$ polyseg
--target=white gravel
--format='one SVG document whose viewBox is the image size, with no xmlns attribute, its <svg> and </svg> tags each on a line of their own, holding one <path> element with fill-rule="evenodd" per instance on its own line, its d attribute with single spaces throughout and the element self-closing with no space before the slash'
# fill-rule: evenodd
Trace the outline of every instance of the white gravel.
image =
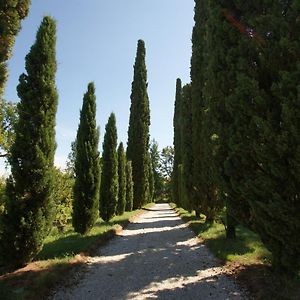
<svg viewBox="0 0 300 300">
<path fill-rule="evenodd" d="M 200 242 L 175 213 L 168 204 L 157 204 L 149 210 L 143 214 L 118 235 L 99 250 L 95 257 L 90 257 L 87 263 L 81 270 L 80 274 L 73 274 L 76 284 L 70 287 L 61 287 L 54 291 L 50 299 L 57 300 L 101 299 L 105 300 L 116 299 L 192 299 L 246 299 L 246 297 L 236 284 L 233 279 L 227 276 L 223 268 L 205 246 Z"/>
</svg>

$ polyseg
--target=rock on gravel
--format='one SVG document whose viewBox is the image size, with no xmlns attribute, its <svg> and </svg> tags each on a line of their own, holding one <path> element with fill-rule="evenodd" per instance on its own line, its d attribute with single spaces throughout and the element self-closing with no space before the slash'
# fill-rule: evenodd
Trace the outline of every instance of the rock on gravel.
<svg viewBox="0 0 300 300">
<path fill-rule="evenodd" d="M 140 216 L 116 237 L 99 249 L 95 256 L 89 258 L 87 264 L 81 269 L 80 274 L 73 275 L 78 278 L 71 287 L 59 287 L 52 295 L 50 299 L 54 300 L 99 299 L 107 300 L 114 299 L 218 299 L 247 299 L 233 279 L 228 276 L 223 268 L 203 244 L 202 245 L 187 226 L 167 204 L 157 204 Z"/>
</svg>

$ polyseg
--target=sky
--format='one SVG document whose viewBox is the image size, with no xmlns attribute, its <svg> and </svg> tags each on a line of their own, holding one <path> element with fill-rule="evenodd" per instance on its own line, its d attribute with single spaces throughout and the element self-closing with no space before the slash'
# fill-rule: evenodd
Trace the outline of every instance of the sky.
<svg viewBox="0 0 300 300">
<path fill-rule="evenodd" d="M 57 22 L 57 61 L 58 65 L 56 83 L 59 95 L 59 102 L 56 123 L 56 137 L 57 147 L 55 159 L 55 164 L 61 168 L 65 166 L 71 143 L 75 139 L 83 97 L 89 82 L 93 81 L 96 87 L 97 107 L 97 123 L 100 127 L 100 139 L 99 148 L 101 152 L 105 126 L 112 110 L 116 115 L 118 132 L 118 139 L 126 145 L 129 117 L 131 85 L 133 77 L 133 67 L 138 39 L 144 39 L 146 47 L 146 62 L 148 74 L 148 90 L 151 114 L 150 138 L 157 141 L 160 149 L 173 143 L 173 118 L 176 78 L 181 78 L 184 83 L 188 83 L 190 78 L 191 39 L 193 24 L 194 0 L 32 0 L 29 15 L 22 23 L 22 28 L 16 39 L 12 58 L 8 63 L 10 76 L 6 88 L 5 99 L 12 101 L 19 101 L 16 91 L 19 76 L 24 72 L 25 58 L 35 40 L 35 35 L 44 15 L 51 15 Z"/>
</svg>

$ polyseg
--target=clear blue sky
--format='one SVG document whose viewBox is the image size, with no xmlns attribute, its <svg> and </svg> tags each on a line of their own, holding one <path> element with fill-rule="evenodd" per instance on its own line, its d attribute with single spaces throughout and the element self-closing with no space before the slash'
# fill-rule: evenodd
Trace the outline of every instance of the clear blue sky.
<svg viewBox="0 0 300 300">
<path fill-rule="evenodd" d="M 75 138 L 79 120 L 79 116 L 83 95 L 90 81 L 94 81 L 96 86 L 97 104 L 97 121 L 100 126 L 101 132 L 99 148 L 102 149 L 102 145 L 105 125 L 111 112 L 115 112 L 117 121 L 119 141 L 127 142 L 127 133 L 129 116 L 131 84 L 133 76 L 133 66 L 136 53 L 137 39 L 144 39 L 146 46 L 146 61 L 148 73 L 148 89 L 151 113 L 151 124 L 150 131 L 151 137 L 158 141 L 160 148 L 172 144 L 173 138 L 173 129 L 172 124 L 176 77 L 181 79 L 185 82 L 189 82 L 191 47 L 191 35 L 194 22 L 193 18 L 194 0 L 42 0 L 33 0 L 29 15 L 22 24 L 22 29 L 17 38 L 12 58 L 9 62 L 9 68 L 10 76 L 7 84 L 5 98 L 9 100 L 18 101 L 16 90 L 19 76 L 24 70 L 24 59 L 35 39 L 35 35 L 43 16 L 49 15 L 57 19 L 57 60 L 58 64 L 57 83 L 59 98 L 56 133 L 57 146 L 56 157 L 56 165 L 64 166 L 67 156 L 70 151 L 70 144 Z"/>
</svg>

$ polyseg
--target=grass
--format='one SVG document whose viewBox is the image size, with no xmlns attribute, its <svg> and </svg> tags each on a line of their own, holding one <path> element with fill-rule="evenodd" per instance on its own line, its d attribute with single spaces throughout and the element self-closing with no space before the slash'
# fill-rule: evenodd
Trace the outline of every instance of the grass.
<svg viewBox="0 0 300 300">
<path fill-rule="evenodd" d="M 108 222 L 105 222 L 100 219 L 89 233 L 85 236 L 75 233 L 71 225 L 67 226 L 63 233 L 53 230 L 51 234 L 45 241 L 44 247 L 35 260 L 24 268 L 10 272 L 0 272 L 0 282 L 1 300 L 5 300 L 12 299 L 16 300 L 31 299 L 43 299 L 52 287 L 65 278 L 67 273 L 84 263 L 87 255 L 91 254 L 102 244 L 115 235 L 116 232 L 129 223 L 129 219 L 139 214 L 142 210 L 138 210 L 131 212 L 126 212 L 121 216 L 117 216 Z M 152 203 L 145 208 L 152 206 Z"/>
<path fill-rule="evenodd" d="M 189 224 L 190 228 L 199 236 L 208 247 L 212 253 L 224 263 L 228 269 L 229 273 L 235 276 L 241 283 L 247 287 L 255 299 L 300 299 L 300 277 L 291 279 L 280 275 L 273 272 L 271 266 L 271 253 L 265 247 L 261 241 L 259 236 L 253 232 L 242 226 L 237 226 L 236 233 L 237 236 L 235 240 L 227 240 L 225 234 L 225 229 L 223 224 L 213 222 L 211 223 L 205 222 L 205 216 L 201 215 L 199 220 L 194 213 L 191 213 L 181 208 L 177 208 L 175 204 L 171 204 L 185 222 Z"/>
<path fill-rule="evenodd" d="M 226 240 L 224 225 L 216 222 L 210 223 L 205 222 L 205 218 L 203 215 L 199 220 L 195 215 L 181 208 L 176 208 L 177 211 L 185 222 L 189 223 L 190 226 L 197 236 L 201 237 L 214 255 L 225 262 L 235 262 L 245 265 L 261 263 L 265 264 L 269 264 L 271 260 L 271 253 L 265 248 L 258 235 L 242 226 L 238 226 L 236 231 L 237 237 L 235 240 Z"/>
</svg>

